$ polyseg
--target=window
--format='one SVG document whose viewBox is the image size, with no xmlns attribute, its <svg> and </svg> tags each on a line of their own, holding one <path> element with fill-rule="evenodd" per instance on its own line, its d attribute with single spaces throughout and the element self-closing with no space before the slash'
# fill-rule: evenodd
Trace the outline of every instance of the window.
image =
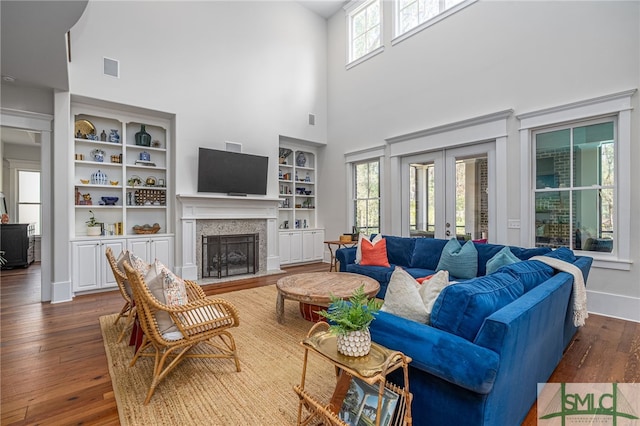
<svg viewBox="0 0 640 426">
<path fill-rule="evenodd" d="M 614 193 L 615 187 L 615 122 L 612 117 L 604 120 L 572 124 L 533 132 L 535 155 L 535 236 L 536 246 L 547 246 L 554 247 L 565 246 L 577 250 L 611 252 L 614 246 L 615 231 L 614 227 L 615 219 Z"/>
<path fill-rule="evenodd" d="M 363 3 L 358 7 L 347 13 L 348 33 L 349 46 L 348 53 L 348 63 L 354 65 L 368 58 L 382 48 L 382 9 L 380 0 L 374 0 Z"/>
<path fill-rule="evenodd" d="M 531 191 L 522 193 L 521 204 L 522 224 L 521 241 L 523 245 L 546 245 L 552 247 L 565 246 L 588 253 L 594 260 L 594 267 L 624 270 L 630 270 L 631 236 L 626 230 L 631 229 L 631 170 L 633 165 L 631 155 L 631 101 L 635 89 L 518 115 L 520 126 L 523 171 L 522 180 L 530 185 Z"/>
<path fill-rule="evenodd" d="M 40 193 L 40 171 L 18 170 L 18 221 L 21 223 L 35 223 L 35 234 L 40 235 L 41 214 Z"/>
<path fill-rule="evenodd" d="M 354 224 L 358 231 L 367 235 L 380 232 L 380 173 L 379 160 L 354 163 L 353 168 L 354 173 L 353 178 L 354 196 Z"/>
<path fill-rule="evenodd" d="M 477 0 L 395 0 L 395 22 L 394 31 L 395 37 L 399 37 L 404 35 L 409 36 L 414 34 L 434 23 L 475 2 Z"/>
</svg>

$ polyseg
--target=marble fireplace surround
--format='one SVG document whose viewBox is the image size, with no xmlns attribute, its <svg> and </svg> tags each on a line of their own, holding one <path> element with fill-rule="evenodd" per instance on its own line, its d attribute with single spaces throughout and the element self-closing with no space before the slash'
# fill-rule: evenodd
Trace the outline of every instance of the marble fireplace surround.
<svg viewBox="0 0 640 426">
<path fill-rule="evenodd" d="M 176 270 L 184 279 L 195 280 L 199 278 L 201 243 L 201 237 L 203 230 L 210 233 L 220 229 L 220 233 L 229 234 L 231 230 L 238 233 L 245 233 L 249 229 L 253 232 L 260 233 L 260 249 L 259 258 L 260 272 L 273 272 L 281 270 L 278 251 L 278 228 L 277 224 L 278 198 L 261 197 L 257 196 L 234 197 L 218 195 L 190 194 L 188 195 L 177 195 L 180 233 L 179 237 L 181 256 L 177 256 L 178 264 Z"/>
</svg>

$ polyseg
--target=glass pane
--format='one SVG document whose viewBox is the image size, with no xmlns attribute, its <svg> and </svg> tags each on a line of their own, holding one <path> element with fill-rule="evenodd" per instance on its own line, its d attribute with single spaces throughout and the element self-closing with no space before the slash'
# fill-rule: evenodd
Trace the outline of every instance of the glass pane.
<svg viewBox="0 0 640 426">
<path fill-rule="evenodd" d="M 367 200 L 367 226 L 372 227 L 379 228 L 379 200 Z"/>
<path fill-rule="evenodd" d="M 448 9 L 464 1 L 465 0 L 445 0 L 445 9 Z"/>
<path fill-rule="evenodd" d="M 539 133 L 535 135 L 536 164 L 536 189 L 547 188 L 569 187 L 570 182 L 570 129 L 561 130 L 543 133 Z"/>
<path fill-rule="evenodd" d="M 353 40 L 355 41 L 354 42 L 353 51 L 353 58 L 351 59 L 357 59 L 361 57 L 366 53 L 365 40 L 365 35 L 363 35 Z"/>
<path fill-rule="evenodd" d="M 353 39 L 363 34 L 366 30 L 366 10 L 364 10 L 353 16 Z"/>
<path fill-rule="evenodd" d="M 607 122 L 593 125 L 578 127 L 573 130 L 574 144 L 574 160 L 575 164 L 574 181 L 574 186 L 585 186 L 613 184 L 614 155 L 614 148 L 613 141 L 614 135 L 613 122 Z M 605 180 L 611 183 L 604 183 Z"/>
<path fill-rule="evenodd" d="M 417 1 L 401 11 L 400 16 L 400 27 L 402 32 L 405 32 L 418 25 L 418 6 Z"/>
<path fill-rule="evenodd" d="M 380 46 L 380 34 L 379 27 L 376 27 L 372 29 L 367 33 L 367 41 L 366 52 L 368 53 L 374 50 L 379 46 Z"/>
<path fill-rule="evenodd" d="M 592 251 L 611 252 L 613 248 L 613 190 L 602 190 L 593 189 L 587 190 L 575 191 L 576 223 L 576 229 L 574 239 L 574 247 L 578 250 Z"/>
<path fill-rule="evenodd" d="M 439 14 L 440 10 L 439 9 L 439 0 L 421 0 L 421 7 L 420 11 L 419 18 L 420 23 L 424 22 Z"/>
<path fill-rule="evenodd" d="M 379 4 L 380 3 L 376 2 L 369 6 L 366 11 L 367 19 L 367 29 L 369 29 L 380 24 L 380 11 Z"/>
<path fill-rule="evenodd" d="M 570 235 L 570 191 L 555 191 L 551 192 L 540 192 L 535 194 L 535 229 L 536 247 L 542 246 L 557 247 L 563 246 L 570 247 L 571 240 Z"/>
<path fill-rule="evenodd" d="M 27 203 L 40 203 L 40 172 L 18 170 L 18 202 Z"/>
<path fill-rule="evenodd" d="M 369 194 L 369 198 L 379 198 L 379 164 L 376 160 L 376 162 L 369 163 L 369 173 L 368 177 L 369 181 L 368 190 Z"/>
<path fill-rule="evenodd" d="M 356 167 L 356 177 L 355 175 L 356 183 L 356 192 L 355 196 L 357 199 L 368 198 L 369 194 L 368 175 L 368 168 L 367 164 L 357 164 Z"/>
<path fill-rule="evenodd" d="M 433 238 L 435 230 L 435 207 L 434 203 L 435 197 L 435 167 L 433 163 L 417 163 L 410 165 L 411 178 L 410 179 L 410 235 Z"/>
<path fill-rule="evenodd" d="M 488 232 L 488 162 L 486 157 L 476 157 L 456 161 L 456 236 L 460 238 L 469 239 L 486 239 Z"/>
<path fill-rule="evenodd" d="M 35 234 L 40 236 L 40 211 L 41 209 L 40 204 L 18 204 L 18 222 L 23 223 L 35 223 Z"/>
</svg>

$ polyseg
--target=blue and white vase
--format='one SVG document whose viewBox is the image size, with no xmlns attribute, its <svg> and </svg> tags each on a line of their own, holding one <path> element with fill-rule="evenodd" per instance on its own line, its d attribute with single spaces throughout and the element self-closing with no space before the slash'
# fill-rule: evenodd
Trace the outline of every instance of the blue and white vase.
<svg viewBox="0 0 640 426">
<path fill-rule="evenodd" d="M 111 129 L 110 132 L 109 137 L 109 141 L 115 143 L 120 143 L 120 136 L 118 133 L 118 129 Z"/>
<path fill-rule="evenodd" d="M 92 174 L 91 177 L 91 184 L 104 185 L 108 184 L 107 183 L 108 179 L 107 175 L 99 170 L 98 171 Z"/>
</svg>

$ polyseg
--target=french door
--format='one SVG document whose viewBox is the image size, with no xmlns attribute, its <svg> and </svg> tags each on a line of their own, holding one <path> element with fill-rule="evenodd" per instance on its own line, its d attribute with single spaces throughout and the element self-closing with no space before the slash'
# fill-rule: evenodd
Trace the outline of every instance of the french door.
<svg viewBox="0 0 640 426">
<path fill-rule="evenodd" d="M 495 231 L 495 198 L 494 194 L 495 182 L 495 148 L 493 142 L 477 144 L 435 151 L 404 157 L 402 161 L 402 227 L 403 235 L 407 235 L 432 238 L 491 239 Z"/>
</svg>

